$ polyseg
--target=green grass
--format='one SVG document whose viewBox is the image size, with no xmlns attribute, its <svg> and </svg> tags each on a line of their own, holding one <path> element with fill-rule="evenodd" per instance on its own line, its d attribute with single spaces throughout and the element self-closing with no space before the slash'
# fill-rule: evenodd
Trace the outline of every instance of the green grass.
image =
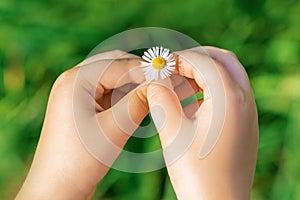
<svg viewBox="0 0 300 200">
<path fill-rule="evenodd" d="M 58 75 L 84 59 L 93 48 L 108 37 L 128 29 L 147 26 L 165 27 L 176 30 L 188 35 L 203 45 L 212 45 L 231 50 L 239 57 L 249 75 L 257 103 L 259 113 L 260 133 L 259 152 L 252 196 L 253 200 L 287 200 L 299 198 L 300 184 L 300 152 L 298 143 L 300 130 L 299 116 L 300 110 L 300 56 L 299 16 L 300 2 L 295 0 L 267 0 L 263 1 L 229 0 L 203 1 L 193 0 L 189 1 L 171 0 L 160 1 L 156 0 L 143 1 L 135 0 L 127 1 L 105 0 L 98 1 L 94 0 L 89 1 L 69 0 L 63 1 L 49 0 L 45 1 L 33 0 L 24 1 L 10 0 L 1 0 L 0 5 L 0 169 L 0 199 L 12 199 L 20 187 L 29 168 L 39 136 L 51 86 Z M 142 174 L 132 174 L 111 170 L 99 186 L 94 199 L 175 199 L 174 193 L 168 179 L 165 168 L 154 172 Z M 131 145 L 139 145 L 138 151 L 145 151 L 159 148 L 160 143 L 156 135 L 144 140 L 132 138 L 126 148 L 133 149 Z M 187 105 L 185 100 L 183 106 Z"/>
</svg>

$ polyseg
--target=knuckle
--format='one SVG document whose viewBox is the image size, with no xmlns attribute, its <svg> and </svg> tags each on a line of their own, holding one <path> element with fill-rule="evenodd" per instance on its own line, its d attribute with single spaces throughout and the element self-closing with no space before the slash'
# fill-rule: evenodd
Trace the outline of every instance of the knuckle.
<svg viewBox="0 0 300 200">
<path fill-rule="evenodd" d="M 225 53 L 230 56 L 236 58 L 237 58 L 236 54 L 232 51 L 228 50 L 225 50 Z"/>
<path fill-rule="evenodd" d="M 156 104 L 162 101 L 167 98 L 169 98 L 170 95 L 175 95 L 177 94 L 173 94 L 175 93 L 171 91 L 171 89 L 165 86 L 157 84 L 158 85 L 152 85 L 148 87 L 148 99 L 154 104 Z"/>
<path fill-rule="evenodd" d="M 146 88 L 144 87 L 140 88 L 138 88 L 138 89 L 134 91 L 134 96 L 135 94 L 139 101 L 140 99 L 142 102 L 146 102 L 147 100 Z"/>
<path fill-rule="evenodd" d="M 53 87 L 56 88 L 65 88 L 69 86 L 73 85 L 74 80 L 76 76 L 76 71 L 77 73 L 78 68 L 73 68 L 65 71 L 61 74 L 59 76 L 56 80 Z"/>
<path fill-rule="evenodd" d="M 124 54 L 125 52 L 121 50 L 117 49 L 113 50 L 112 49 L 111 53 L 117 56 Z"/>
<path fill-rule="evenodd" d="M 65 82 L 69 80 L 73 75 L 74 73 L 73 69 L 69 69 L 65 71 L 61 74 L 59 76 L 56 81 L 59 82 Z"/>
<path fill-rule="evenodd" d="M 149 109 L 147 98 L 147 88 L 145 87 L 141 87 L 143 88 L 140 88 L 136 90 L 135 91 L 132 96 L 131 101 L 134 101 L 130 104 L 133 105 L 138 108 L 139 108 L 140 112 L 145 113 L 147 113 Z"/>
<path fill-rule="evenodd" d="M 117 49 L 111 51 L 111 55 L 113 55 L 113 58 L 116 59 L 120 59 L 124 57 L 125 56 L 126 58 L 127 52 Z"/>
<path fill-rule="evenodd" d="M 238 89 L 240 90 L 236 90 L 230 94 L 230 97 L 227 102 L 228 102 L 229 108 L 228 112 L 233 113 L 238 119 L 239 120 L 245 120 L 250 121 L 254 123 L 257 122 L 258 116 L 257 110 L 254 98 L 242 89 Z"/>
<path fill-rule="evenodd" d="M 227 93 L 227 95 L 229 98 L 230 102 L 231 102 L 235 105 L 240 106 L 244 106 L 247 102 L 247 95 L 243 89 L 239 87 L 237 88 L 236 88 Z"/>
</svg>

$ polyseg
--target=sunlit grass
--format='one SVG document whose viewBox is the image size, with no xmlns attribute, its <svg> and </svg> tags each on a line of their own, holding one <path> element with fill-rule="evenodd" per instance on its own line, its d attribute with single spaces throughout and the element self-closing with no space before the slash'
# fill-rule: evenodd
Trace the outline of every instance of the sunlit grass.
<svg viewBox="0 0 300 200">
<path fill-rule="evenodd" d="M 137 0 L 129 1 L 41 1 L 35 0 L 21 1 L 1 0 L 0 5 L 0 173 L 0 199 L 13 199 L 28 171 L 39 136 L 51 86 L 58 75 L 65 70 L 75 65 L 87 56 L 90 51 L 103 40 L 110 36 L 130 28 L 149 26 L 162 26 L 180 31 L 190 36 L 203 45 L 213 45 L 228 49 L 236 53 L 248 72 L 255 96 L 259 112 L 260 134 L 259 152 L 252 199 L 257 200 L 263 199 L 282 200 L 297 199 L 300 195 L 300 155 L 298 147 L 300 128 L 299 123 L 300 101 L 300 56 L 299 18 L 300 6 L 299 1 L 292 0 L 284 2 L 279 0 L 253 1 L 218 0 L 214 1 L 150 1 L 146 3 Z M 176 199 L 165 169 L 143 174 L 132 174 L 111 170 L 99 186 L 94 199 Z M 131 139 L 125 148 L 139 152 L 153 151 L 161 146 L 156 135 L 143 139 Z M 197 95 L 181 102 L 183 107 L 195 100 L 203 97 L 199 92 Z M 153 126 L 149 126 L 149 135 L 156 131 Z M 152 119 L 148 118 L 143 122 L 146 127 Z"/>
</svg>

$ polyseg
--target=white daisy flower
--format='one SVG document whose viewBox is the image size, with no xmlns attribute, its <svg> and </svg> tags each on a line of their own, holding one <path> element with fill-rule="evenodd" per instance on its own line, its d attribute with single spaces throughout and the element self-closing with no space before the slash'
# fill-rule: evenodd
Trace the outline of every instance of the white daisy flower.
<svg viewBox="0 0 300 200">
<path fill-rule="evenodd" d="M 153 80 L 158 80 L 159 76 L 163 79 L 164 79 L 171 75 L 173 70 L 175 70 L 175 66 L 176 62 L 174 56 L 170 53 L 169 49 L 162 47 L 163 46 L 160 47 L 156 46 L 158 47 L 153 47 L 144 52 L 144 54 L 142 57 L 144 61 L 141 61 L 141 66 L 143 69 L 146 79 L 148 83 Z"/>
</svg>

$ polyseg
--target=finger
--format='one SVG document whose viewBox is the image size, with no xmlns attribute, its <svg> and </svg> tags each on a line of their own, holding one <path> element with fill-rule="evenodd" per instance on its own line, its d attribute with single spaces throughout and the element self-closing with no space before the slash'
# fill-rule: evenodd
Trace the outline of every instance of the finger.
<svg viewBox="0 0 300 200">
<path fill-rule="evenodd" d="M 81 98 L 82 96 L 74 99 L 74 115 L 77 131 L 83 144 L 91 155 L 103 164 L 110 167 L 123 149 L 123 147 L 130 136 L 139 125 L 148 112 L 148 106 L 146 96 L 146 90 L 142 84 L 141 86 L 133 90 L 112 107 L 102 112 L 96 114 L 85 107 L 85 104 L 92 104 L 92 98 Z"/>
<path fill-rule="evenodd" d="M 99 80 L 98 85 L 96 90 L 95 99 L 102 105 L 106 108 L 115 103 L 117 99 L 124 96 L 124 89 L 127 93 L 131 90 L 136 87 L 137 83 L 141 83 L 146 79 L 140 67 L 139 59 L 122 59 L 113 61 L 102 75 Z M 113 91 L 114 95 L 112 100 L 110 93 Z M 104 92 L 106 94 L 103 96 Z"/>
<path fill-rule="evenodd" d="M 120 50 L 115 50 L 107 52 L 106 52 L 93 55 L 87 58 L 82 62 L 78 65 L 84 65 L 101 60 L 108 60 L 117 59 L 134 58 L 139 58 L 139 57 L 133 54 L 128 53 Z"/>
<path fill-rule="evenodd" d="M 151 115 L 157 130 L 160 134 L 161 141 L 163 146 L 167 146 L 174 138 L 180 127 L 179 127 L 184 117 L 183 111 L 176 93 L 172 90 L 171 85 L 167 80 L 161 80 L 158 82 L 153 82 L 148 86 L 147 93 L 147 97 L 150 109 Z"/>
<path fill-rule="evenodd" d="M 98 105 L 102 108 L 99 110 L 95 109 L 100 112 L 107 109 L 111 107 L 112 103 L 112 97 L 111 99 L 113 92 L 113 90 L 110 90 L 104 93 L 106 94 L 101 97 L 102 98 L 96 99 L 97 106 Z"/>
<path fill-rule="evenodd" d="M 162 82 L 161 80 L 158 82 L 151 82 L 151 83 L 147 90 L 147 94 L 148 102 L 152 118 L 159 134 L 160 139 L 163 149 L 164 159 L 167 166 L 171 165 L 179 159 L 187 150 L 191 145 L 193 141 L 196 136 L 196 127 L 192 121 L 187 118 L 184 114 L 178 98 L 176 94 L 170 86 L 172 85 L 166 81 Z"/>
<path fill-rule="evenodd" d="M 183 100 L 188 98 L 194 95 L 198 92 L 200 91 L 200 89 L 199 87 L 193 79 L 188 79 L 190 78 L 183 77 L 183 79 L 180 84 L 175 87 L 174 86 L 174 90 L 178 96 L 179 100 Z M 174 85 L 173 83 L 172 85 Z"/>
<path fill-rule="evenodd" d="M 117 88 L 110 90 L 106 90 L 104 93 L 98 94 L 97 98 L 95 99 L 97 103 L 96 106 L 96 111 L 100 112 L 109 108 L 113 105 L 115 104 L 126 95 L 131 91 L 138 86 L 138 84 L 130 83 L 128 84 L 127 84 L 118 88 Z M 99 90 L 101 91 L 100 88 Z"/>
<path fill-rule="evenodd" d="M 207 54 L 209 56 L 216 60 L 224 66 L 227 70 L 233 79 L 246 91 L 251 91 L 249 80 L 249 78 L 245 69 L 239 61 L 235 54 L 233 52 L 215 47 L 207 46 L 201 48 L 203 48 L 202 52 L 204 50 Z M 199 47 L 194 49 L 195 50 L 199 50 L 200 48 Z"/>
<path fill-rule="evenodd" d="M 85 91 L 87 92 L 97 100 L 98 100 L 107 92 L 112 89 L 117 88 L 124 85 L 128 83 L 140 83 L 144 81 L 145 77 L 141 68 L 140 67 L 140 59 L 121 59 L 117 60 L 102 60 L 81 66 L 78 71 L 76 83 L 76 89 L 79 91 Z"/>
<path fill-rule="evenodd" d="M 204 99 L 200 108 L 196 111 L 194 120 L 196 124 L 202 124 L 205 131 L 201 132 L 201 138 L 203 138 L 203 142 L 201 147 L 200 154 L 199 154 L 201 158 L 205 157 L 212 149 L 218 140 L 219 136 L 222 131 L 223 125 L 225 121 L 226 108 L 227 102 L 230 102 L 232 98 L 236 93 L 240 93 L 241 88 L 222 65 L 208 56 L 192 51 L 185 51 L 179 53 L 179 74 L 193 79 L 203 91 Z M 203 123 L 204 119 L 206 123 Z"/>
<path fill-rule="evenodd" d="M 118 146 L 122 147 L 128 139 L 140 124 L 144 118 L 149 112 L 148 104 L 146 94 L 147 89 L 145 85 L 141 85 L 143 86 L 138 87 L 129 93 L 113 106 L 109 109 L 97 114 L 97 118 L 99 123 L 102 127 L 104 131 L 107 130 L 107 134 L 111 141 Z"/>
<path fill-rule="evenodd" d="M 119 87 L 124 85 L 128 83 L 140 83 L 144 81 L 145 77 L 140 65 L 141 58 L 126 59 L 128 58 L 125 59 L 121 59 L 115 60 L 109 63 L 109 65 L 105 71 L 100 79 L 100 84 L 106 89 L 111 89 Z"/>
<path fill-rule="evenodd" d="M 237 87 L 237 85 L 225 68 L 222 65 L 222 64 L 214 60 L 208 56 L 191 51 L 184 51 L 182 52 L 178 52 L 179 56 L 179 63 L 178 70 L 180 75 L 187 77 L 191 79 L 194 79 L 197 84 L 203 92 L 204 96 L 204 100 L 208 100 L 212 97 L 212 90 L 214 94 L 227 92 L 234 91 Z"/>
<path fill-rule="evenodd" d="M 187 117 L 187 118 L 191 119 L 194 119 L 195 118 L 195 114 L 196 112 L 199 108 L 203 102 L 203 99 L 199 99 L 199 100 L 194 101 L 183 108 L 184 112 Z"/>
<path fill-rule="evenodd" d="M 88 195 L 87 200 L 91 200 L 93 197 L 96 191 L 97 187 L 98 186 L 94 186 L 90 194 Z"/>
</svg>

